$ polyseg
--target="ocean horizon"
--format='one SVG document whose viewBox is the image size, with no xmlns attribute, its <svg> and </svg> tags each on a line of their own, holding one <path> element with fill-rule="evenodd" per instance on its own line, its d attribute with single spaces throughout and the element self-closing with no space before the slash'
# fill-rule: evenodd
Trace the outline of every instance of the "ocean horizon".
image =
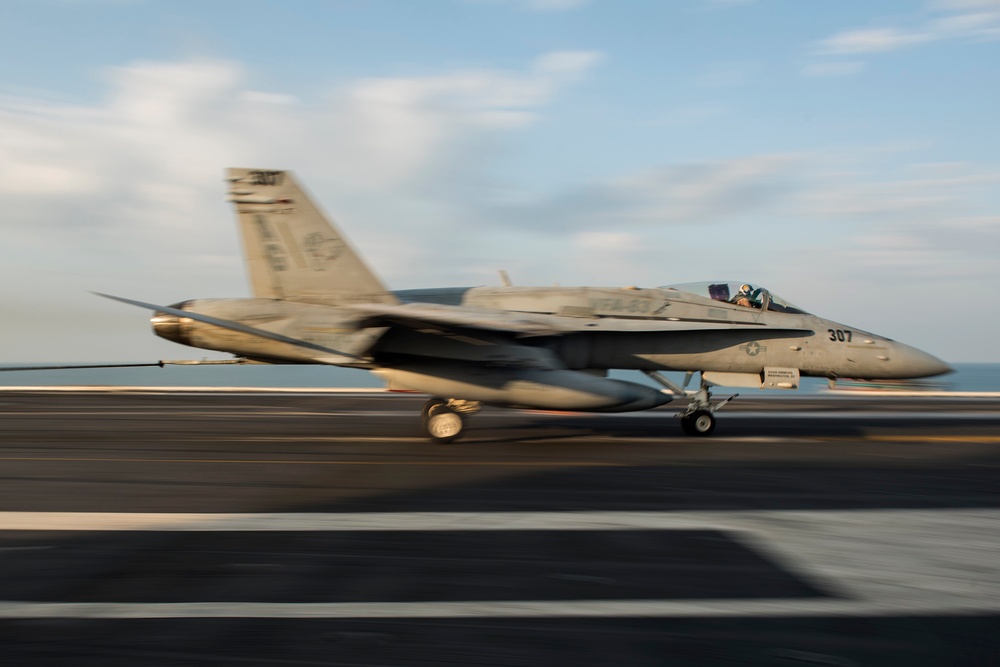
<svg viewBox="0 0 1000 667">
<path fill-rule="evenodd" d="M 87 369 L 31 370 L 0 372 L 0 387 L 86 386 L 228 387 L 253 388 L 383 388 L 385 383 L 369 371 L 318 365 L 220 365 Z M 963 392 L 1000 392 L 1000 363 L 952 363 L 955 373 L 908 383 L 906 387 L 917 390 Z M 803 378 L 799 393 L 818 394 L 828 389 L 828 381 L 821 378 Z M 650 380 L 637 371 L 613 371 L 611 377 L 651 384 Z M 75 363 L 1 363 L 0 368 L 70 365 Z M 665 374 L 677 383 L 683 382 L 684 374 L 671 372 Z M 761 390 L 769 393 L 790 394 L 788 390 Z M 100 362 L 74 362 L 80 364 L 96 364 Z M 842 387 L 849 381 L 840 381 Z"/>
</svg>

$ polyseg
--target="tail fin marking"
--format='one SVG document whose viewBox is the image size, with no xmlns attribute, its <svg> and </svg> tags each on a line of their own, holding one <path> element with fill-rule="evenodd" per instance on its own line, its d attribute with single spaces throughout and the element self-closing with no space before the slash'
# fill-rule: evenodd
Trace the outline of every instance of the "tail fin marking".
<svg viewBox="0 0 1000 667">
<path fill-rule="evenodd" d="M 243 240 L 246 263 L 253 293 L 257 297 L 336 305 L 352 303 L 378 303 L 391 304 L 399 303 L 352 248 L 339 230 L 315 205 L 289 171 L 230 168 L 227 175 L 230 183 L 230 201 L 235 205 Z"/>
</svg>

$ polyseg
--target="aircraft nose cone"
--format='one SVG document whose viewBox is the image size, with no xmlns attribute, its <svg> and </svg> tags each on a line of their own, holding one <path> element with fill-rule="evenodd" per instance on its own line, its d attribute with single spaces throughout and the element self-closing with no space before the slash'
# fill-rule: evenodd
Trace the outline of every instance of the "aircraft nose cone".
<svg viewBox="0 0 1000 667">
<path fill-rule="evenodd" d="M 897 343 L 893 352 L 892 364 L 899 378 L 915 378 L 936 376 L 953 372 L 953 368 L 943 361 L 936 357 L 914 347 Z"/>
</svg>

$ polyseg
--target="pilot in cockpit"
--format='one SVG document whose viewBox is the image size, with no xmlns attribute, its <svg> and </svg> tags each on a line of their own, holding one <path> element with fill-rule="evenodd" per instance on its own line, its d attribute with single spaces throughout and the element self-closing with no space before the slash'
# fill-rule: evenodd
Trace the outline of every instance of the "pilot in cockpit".
<svg viewBox="0 0 1000 667">
<path fill-rule="evenodd" d="M 760 288 L 755 289 L 751 284 L 743 284 L 739 292 L 730 299 L 731 303 L 745 307 L 760 308 L 760 304 L 758 300 L 761 292 Z"/>
</svg>

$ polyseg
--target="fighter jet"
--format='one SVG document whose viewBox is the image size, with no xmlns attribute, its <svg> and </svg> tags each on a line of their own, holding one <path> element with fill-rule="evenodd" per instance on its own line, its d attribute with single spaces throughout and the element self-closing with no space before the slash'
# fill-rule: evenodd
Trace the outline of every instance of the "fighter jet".
<svg viewBox="0 0 1000 667">
<path fill-rule="evenodd" d="M 232 353 L 241 361 L 276 364 L 322 364 L 366 369 L 382 377 L 390 388 L 430 394 L 421 416 L 426 435 L 437 443 L 450 443 L 463 434 L 468 417 L 485 405 L 557 411 L 622 412 L 652 409 L 677 399 L 687 402 L 678 414 L 683 431 L 692 436 L 708 436 L 716 427 L 716 412 L 733 398 L 712 402 L 713 386 L 796 389 L 802 377 L 885 379 L 921 378 L 951 371 L 944 362 L 918 349 L 863 330 L 810 314 L 755 283 L 723 281 L 658 287 L 535 287 L 511 286 L 390 291 L 361 258 L 340 230 L 323 214 L 289 171 L 233 168 L 227 172 L 228 194 L 237 214 L 254 298 L 199 298 L 164 306 L 113 296 L 109 298 L 153 310 L 152 327 L 157 335 L 187 346 Z M 613 369 L 641 370 L 663 388 L 607 377 Z M 690 391 L 662 375 L 663 371 L 685 371 L 687 380 L 699 373 L 699 389 Z"/>
</svg>

